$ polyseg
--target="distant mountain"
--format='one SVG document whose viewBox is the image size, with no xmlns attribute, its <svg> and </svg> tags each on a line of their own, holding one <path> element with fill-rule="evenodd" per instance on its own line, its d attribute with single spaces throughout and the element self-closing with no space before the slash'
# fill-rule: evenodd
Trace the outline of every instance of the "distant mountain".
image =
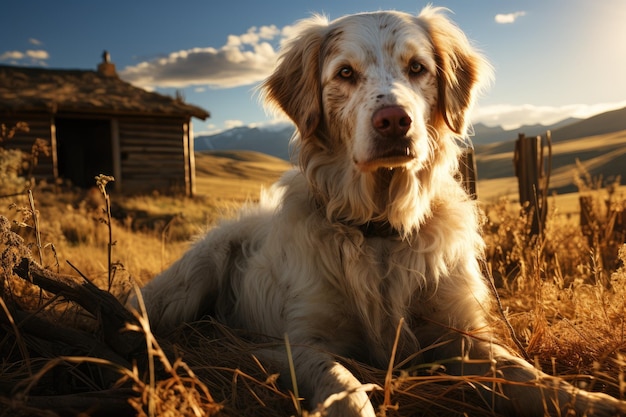
<svg viewBox="0 0 626 417">
<path fill-rule="evenodd" d="M 546 130 L 550 130 L 553 143 L 622 131 L 626 129 L 626 108 L 616 110 L 607 112 L 585 119 L 580 119 L 570 118 L 549 126 L 536 125 L 530 126 L 523 126 L 517 129 L 506 131 L 500 136 L 493 134 L 492 139 L 502 138 L 506 133 L 506 139 L 499 140 L 495 140 L 491 142 L 480 142 L 473 137 L 477 154 L 488 155 L 492 155 L 508 151 L 513 151 L 514 147 L 513 141 L 517 139 L 519 133 L 523 133 L 527 136 L 533 136 L 545 134 Z M 499 129 L 497 128 L 487 128 L 490 129 Z"/>
<path fill-rule="evenodd" d="M 551 190 L 561 194 L 576 191 L 573 179 L 579 161 L 595 179 L 601 177 L 606 179 L 620 176 L 624 177 L 624 168 L 626 164 L 626 108 L 603 113 L 584 120 L 579 120 L 572 123 L 565 123 L 560 127 L 551 127 L 552 141 L 552 173 L 550 183 Z M 482 180 L 493 180 L 505 178 L 515 179 L 513 159 L 516 135 L 510 139 L 502 142 L 476 146 L 476 153 L 477 177 Z M 519 131 L 531 136 L 520 127 Z M 545 126 L 543 131 L 536 133 L 545 133 Z"/>
<path fill-rule="evenodd" d="M 536 124 L 532 125 L 524 125 L 518 128 L 507 130 L 503 129 L 501 126 L 491 127 L 487 126 L 482 123 L 473 124 L 474 134 L 471 139 L 475 145 L 485 145 L 500 142 L 509 141 L 517 139 L 519 133 L 523 133 L 527 136 L 535 136 L 543 134 L 548 130 L 552 131 L 581 121 L 581 119 L 573 118 L 568 118 L 553 124 L 549 125 Z"/>
<path fill-rule="evenodd" d="M 235 128 L 212 135 L 204 135 L 195 137 L 195 147 L 196 151 L 213 150 L 250 150 L 267 154 L 290 161 L 289 142 L 294 132 L 294 127 L 289 125 L 279 127 L 261 128 L 244 126 Z M 501 126 L 491 127 L 478 123 L 473 126 L 474 132 L 472 139 L 473 143 L 477 146 L 513 140 L 517 138 L 518 132 L 522 132 L 529 136 L 538 135 L 562 125 L 579 121 L 579 119 L 567 119 L 556 124 L 548 126 L 539 125 L 525 126 L 512 130 L 504 130 Z"/>
<path fill-rule="evenodd" d="M 289 148 L 289 142 L 294 132 L 294 127 L 290 125 L 286 125 L 278 127 L 262 128 L 244 126 L 231 129 L 214 135 L 196 136 L 195 141 L 195 151 L 214 150 L 222 151 L 225 150 L 250 150 L 277 157 L 286 161 L 290 161 Z"/>
<path fill-rule="evenodd" d="M 552 131 L 552 138 L 553 142 L 557 142 L 567 140 L 599 135 L 626 130 L 626 107 L 624 108 L 603 113 L 597 115 L 568 125 Z"/>
<path fill-rule="evenodd" d="M 494 154 L 513 150 L 512 142 L 517 139 L 519 133 L 523 133 L 527 136 L 534 136 L 544 134 L 547 130 L 551 130 L 553 142 L 556 142 L 626 130 L 626 108 L 622 109 L 608 112 L 584 120 L 573 118 L 569 118 L 550 125 L 525 125 L 515 129 L 505 130 L 500 126 L 490 127 L 480 123 L 473 125 L 474 134 L 471 139 L 476 147 L 477 154 Z M 274 156 L 290 162 L 290 153 L 289 142 L 294 132 L 294 128 L 291 124 L 279 126 L 262 128 L 244 126 L 235 128 L 213 135 L 196 136 L 195 141 L 195 147 L 197 151 L 210 150 L 250 150 Z"/>
</svg>

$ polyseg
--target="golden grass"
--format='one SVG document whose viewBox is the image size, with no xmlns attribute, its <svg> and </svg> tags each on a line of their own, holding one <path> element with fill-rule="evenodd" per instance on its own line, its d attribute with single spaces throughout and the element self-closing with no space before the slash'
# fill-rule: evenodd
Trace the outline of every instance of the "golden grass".
<svg viewBox="0 0 626 417">
<path fill-rule="evenodd" d="M 251 151 L 230 152 L 224 151 L 222 152 L 205 152 L 196 154 L 197 190 L 200 195 L 209 196 L 214 200 L 218 200 L 243 202 L 249 200 L 257 200 L 261 187 L 272 185 L 284 172 L 290 168 L 290 164 L 277 158 Z"/>
<path fill-rule="evenodd" d="M 560 202 L 574 197 L 552 198 L 545 238 L 531 241 L 527 233 L 527 222 L 510 200 L 486 204 L 485 236 L 488 244 L 486 267 L 497 283 L 503 311 L 494 310 L 493 323 L 501 338 L 515 350 L 517 338 L 526 354 L 547 373 L 561 376 L 576 384 L 620 397 L 624 395 L 626 292 L 626 250 L 613 241 L 591 242 L 582 234 L 573 210 L 561 208 Z M 0 350 L 6 358 L 0 365 L 0 407 L 10 407 L 19 415 L 58 415 L 27 400 L 43 394 L 115 390 L 111 405 L 124 387 L 130 391 L 120 407 L 130 404 L 133 415 L 253 415 L 258 416 L 295 415 L 303 405 L 290 390 L 277 384 L 276 366 L 256 360 L 255 351 L 267 345 L 285 345 L 283 340 L 271 340 L 229 329 L 211 320 L 186 325 L 167 337 L 154 339 L 145 320 L 131 330 L 144 334 L 149 355 L 132 366 L 84 356 L 46 357 L 34 348 L 31 337 L 9 320 L 0 320 L 8 335 L 0 340 Z M 223 154 L 199 156 L 199 198 L 161 196 L 112 196 L 112 235 L 113 293 L 123 300 L 135 283 L 144 283 L 180 256 L 188 246 L 188 241 L 245 201 L 257 199 L 261 184 L 272 182 L 288 165 L 246 154 L 234 159 Z M 44 266 L 77 276 L 67 259 L 100 287 L 106 289 L 109 269 L 107 251 L 109 241 L 102 196 L 97 190 L 53 195 L 35 190 L 34 202 L 38 215 Z M 470 415 L 484 415 L 484 404 L 469 401 L 472 385 L 502 382 L 493 377 L 453 378 L 428 369 L 407 371 L 392 363 L 390 369 L 378 370 L 344 358 L 340 359 L 364 382 L 381 387 L 370 394 L 381 416 L 454 415 L 467 411 Z M 12 302 L 29 306 L 56 324 L 94 331 L 99 318 L 86 316 L 83 310 L 3 272 L 2 317 L 11 318 L 6 306 Z M 2 202 L 2 213 L 13 222 L 12 229 L 20 234 L 37 254 L 36 236 L 27 195 Z M 74 385 L 56 386 L 54 376 L 60 376 Z M 606 197 L 604 190 L 591 190 L 591 194 L 600 201 Z M 107 371 L 117 381 L 113 386 L 105 384 Z M 223 172 L 228 181 L 219 182 L 216 172 Z M 602 252 L 612 252 L 613 256 L 601 261 Z M 507 321 L 516 334 L 510 332 Z"/>
<path fill-rule="evenodd" d="M 576 173 L 581 167 L 595 176 L 599 176 L 603 173 L 609 173 L 613 176 L 623 171 L 626 151 L 626 130 L 616 132 L 556 142 L 552 143 L 552 171 L 550 182 L 551 188 L 556 188 L 574 185 Z M 482 201 L 493 203 L 504 196 L 512 200 L 517 198 L 517 179 L 514 175 L 513 161 L 514 153 L 514 143 L 512 141 L 478 146 L 476 152 L 478 186 L 479 195 Z M 561 210 L 566 210 L 565 205 L 560 205 Z"/>
<path fill-rule="evenodd" d="M 261 189 L 276 181 L 289 165 L 283 161 L 251 152 L 242 152 L 235 161 L 226 153 L 198 155 L 198 179 L 197 196 L 193 198 L 153 194 L 133 196 L 113 195 L 111 206 L 114 243 L 112 250 L 118 270 L 127 279 L 131 276 L 141 284 L 165 268 L 180 256 L 188 246 L 188 242 L 214 224 L 217 219 L 230 216 L 243 202 L 258 200 Z M 74 190 L 59 194 L 35 190 L 36 209 L 41 220 L 41 237 L 45 247 L 46 265 L 56 265 L 55 253 L 60 261 L 58 267 L 61 272 L 72 273 L 72 268 L 64 262 L 69 260 L 98 283 L 107 275 L 108 267 L 107 253 L 108 235 L 106 207 L 103 195 L 94 185 L 94 188 L 86 191 Z M 0 212 L 14 222 L 21 235 L 28 239 L 35 239 L 28 196 L 24 195 L 0 200 Z"/>
</svg>

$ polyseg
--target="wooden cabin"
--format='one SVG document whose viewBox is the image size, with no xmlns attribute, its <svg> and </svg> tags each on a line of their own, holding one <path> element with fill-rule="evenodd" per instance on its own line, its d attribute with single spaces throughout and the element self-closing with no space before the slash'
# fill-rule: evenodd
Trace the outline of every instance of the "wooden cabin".
<svg viewBox="0 0 626 417">
<path fill-rule="evenodd" d="M 5 66 L 0 66 L 0 123 L 10 128 L 18 122 L 27 122 L 30 132 L 19 133 L 1 145 L 10 148 L 19 148 L 28 153 L 36 138 L 48 140 L 52 151 L 50 157 L 41 157 L 34 173 L 36 179 L 56 182 L 62 179 L 82 188 L 95 185 L 94 177 L 99 174 L 111 175 L 116 179 L 112 184 L 115 191 L 127 193 L 147 193 L 155 190 L 166 193 L 183 193 L 192 197 L 195 192 L 195 172 L 192 117 L 203 120 L 209 117 L 209 113 L 201 108 L 187 104 L 180 100 L 144 90 L 121 80 L 106 52 L 97 70 L 67 70 Z"/>
</svg>

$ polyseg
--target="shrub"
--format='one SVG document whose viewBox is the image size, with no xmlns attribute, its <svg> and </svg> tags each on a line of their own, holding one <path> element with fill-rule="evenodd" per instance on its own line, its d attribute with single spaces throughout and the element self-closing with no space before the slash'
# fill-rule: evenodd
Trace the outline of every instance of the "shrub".
<svg viewBox="0 0 626 417">
<path fill-rule="evenodd" d="M 5 144 L 20 132 L 25 133 L 29 132 L 28 124 L 24 122 L 17 122 L 13 127 L 9 128 L 4 123 L 0 124 L 0 196 L 7 196 L 19 194 L 31 187 L 33 183 L 32 176 L 33 171 L 38 162 L 40 153 L 49 156 L 50 152 L 49 143 L 45 140 L 38 138 L 33 142 L 30 154 L 26 154 L 18 149 L 7 149 Z"/>
<path fill-rule="evenodd" d="M 27 186 L 26 178 L 21 175 L 23 167 L 23 156 L 21 151 L 16 149 L 8 149 L 0 148 L 0 195 L 11 195 L 23 192 Z"/>
</svg>

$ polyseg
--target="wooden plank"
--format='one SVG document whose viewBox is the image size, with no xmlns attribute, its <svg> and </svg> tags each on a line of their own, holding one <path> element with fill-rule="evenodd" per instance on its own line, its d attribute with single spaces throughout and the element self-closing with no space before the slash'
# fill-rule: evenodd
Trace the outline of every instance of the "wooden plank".
<svg viewBox="0 0 626 417">
<path fill-rule="evenodd" d="M 172 136 L 179 137 L 183 132 L 182 126 L 156 126 L 146 126 L 142 129 L 130 129 L 126 126 L 120 126 L 120 131 L 127 135 L 132 136 Z"/>
<path fill-rule="evenodd" d="M 188 196 L 192 197 L 196 195 L 196 179 L 195 156 L 193 126 L 191 119 L 189 119 L 186 125 L 187 126 L 186 137 L 188 148 L 189 174 L 189 185 Z"/>
<path fill-rule="evenodd" d="M 120 145 L 119 122 L 117 118 L 112 118 L 110 126 L 111 132 L 112 157 L 113 173 L 113 177 L 115 178 L 114 185 L 114 191 L 121 192 L 123 188 L 123 180 L 121 164 L 121 149 Z"/>
<path fill-rule="evenodd" d="M 161 179 L 156 179 L 153 177 L 147 177 L 139 179 L 127 179 L 125 188 L 125 192 L 140 192 L 142 191 L 147 192 L 155 190 L 164 192 L 179 191 L 179 192 L 184 191 L 184 183 L 181 181 L 172 181 Z"/>
<path fill-rule="evenodd" d="M 547 157 L 544 153 L 543 141 L 541 136 L 527 137 L 521 133 L 515 143 L 515 155 L 514 159 L 515 169 L 515 173 L 518 179 L 519 193 L 519 199 L 520 203 L 526 212 L 531 216 L 531 225 L 530 236 L 542 234 L 544 229 L 547 213 L 547 195 L 549 183 L 550 168 L 546 171 L 544 162 L 548 159 L 548 167 L 550 167 L 551 149 L 550 131 L 546 132 L 546 139 L 548 146 L 548 152 Z"/>
<path fill-rule="evenodd" d="M 184 119 L 174 118 L 133 118 L 119 118 L 119 130 L 120 152 L 122 156 L 121 167 L 124 177 L 124 191 L 130 191 L 134 190 L 145 191 L 156 189 L 169 192 L 173 187 L 180 190 L 182 182 L 183 188 L 186 180 L 185 164 L 184 131 Z"/>
<path fill-rule="evenodd" d="M 123 166 L 124 177 L 127 177 L 137 173 L 148 174 L 155 176 L 163 177 L 168 176 L 173 176 L 182 180 L 183 174 L 184 173 L 182 165 L 166 165 L 159 163 L 145 163 L 147 164 L 135 165 L 127 165 Z"/>
<path fill-rule="evenodd" d="M 124 190 L 126 191 L 128 186 L 134 182 L 144 183 L 149 184 L 153 184 L 158 183 L 160 187 L 166 187 L 172 184 L 182 184 L 184 187 L 184 182 L 180 179 L 170 178 L 166 177 L 160 178 L 156 178 L 151 174 L 145 174 L 143 175 L 134 175 L 131 177 L 126 177 L 125 186 Z"/>
<path fill-rule="evenodd" d="M 173 120 L 169 119 L 163 120 L 149 120 L 151 119 L 129 121 L 129 120 L 120 120 L 120 126 L 121 130 L 132 132 L 152 131 L 155 132 L 181 132 L 184 120 Z"/>
<path fill-rule="evenodd" d="M 151 172 L 155 175 L 161 176 L 165 174 L 168 170 L 173 170 L 178 171 L 180 176 L 182 176 L 184 172 L 183 165 L 181 162 L 170 162 L 162 160 L 151 160 L 147 161 L 143 161 L 142 163 L 124 163 L 122 168 L 125 175 L 132 171 L 136 171 L 141 170 L 147 172 Z"/>
<path fill-rule="evenodd" d="M 459 162 L 460 180 L 465 190 L 472 199 L 477 199 L 476 180 L 477 176 L 476 171 L 476 164 L 474 156 L 474 149 L 470 148 L 464 149 L 459 157 Z"/>
<path fill-rule="evenodd" d="M 165 165 L 157 163 L 153 163 L 149 164 L 145 164 L 134 166 L 124 166 L 123 169 L 125 177 L 129 177 L 135 174 L 140 173 L 144 174 L 157 175 L 163 177 L 170 175 L 173 175 L 178 178 L 182 179 L 183 171 L 182 165 L 175 166 L 173 165 Z"/>
<path fill-rule="evenodd" d="M 148 148 L 137 148 L 130 152 L 123 147 L 122 153 L 123 157 L 123 161 L 148 161 L 153 160 L 170 161 L 183 162 L 183 154 L 178 150 L 165 149 L 159 150 Z"/>
<path fill-rule="evenodd" d="M 186 120 L 186 116 L 171 116 L 161 115 L 157 116 L 141 115 L 125 115 L 124 118 L 120 117 L 120 121 L 126 124 L 141 124 L 148 123 L 152 125 L 165 124 L 182 124 Z"/>
<path fill-rule="evenodd" d="M 140 139 L 161 140 L 168 140 L 177 141 L 178 143 L 182 143 L 183 131 L 171 132 L 153 132 L 149 131 L 135 132 L 131 132 L 124 130 L 120 130 L 120 137 L 126 140 Z"/>
<path fill-rule="evenodd" d="M 183 151 L 184 169 L 185 191 L 186 196 L 191 194 L 190 164 L 189 157 L 189 151 L 188 128 L 188 123 L 184 124 L 183 141 Z"/>
<path fill-rule="evenodd" d="M 176 147 L 170 146 L 152 146 L 148 144 L 141 146 L 128 146 L 122 143 L 121 148 L 121 153 L 138 154 L 146 154 L 153 155 L 164 154 L 173 155 L 179 154 L 182 158 L 183 154 L 180 146 Z"/>
<path fill-rule="evenodd" d="M 182 137 L 171 138 L 156 138 L 156 139 L 147 137 L 143 138 L 129 137 L 121 135 L 120 138 L 120 143 L 124 145 L 133 146 L 143 146 L 147 145 L 164 146 L 168 146 L 181 148 L 182 144 L 183 144 Z"/>
</svg>

